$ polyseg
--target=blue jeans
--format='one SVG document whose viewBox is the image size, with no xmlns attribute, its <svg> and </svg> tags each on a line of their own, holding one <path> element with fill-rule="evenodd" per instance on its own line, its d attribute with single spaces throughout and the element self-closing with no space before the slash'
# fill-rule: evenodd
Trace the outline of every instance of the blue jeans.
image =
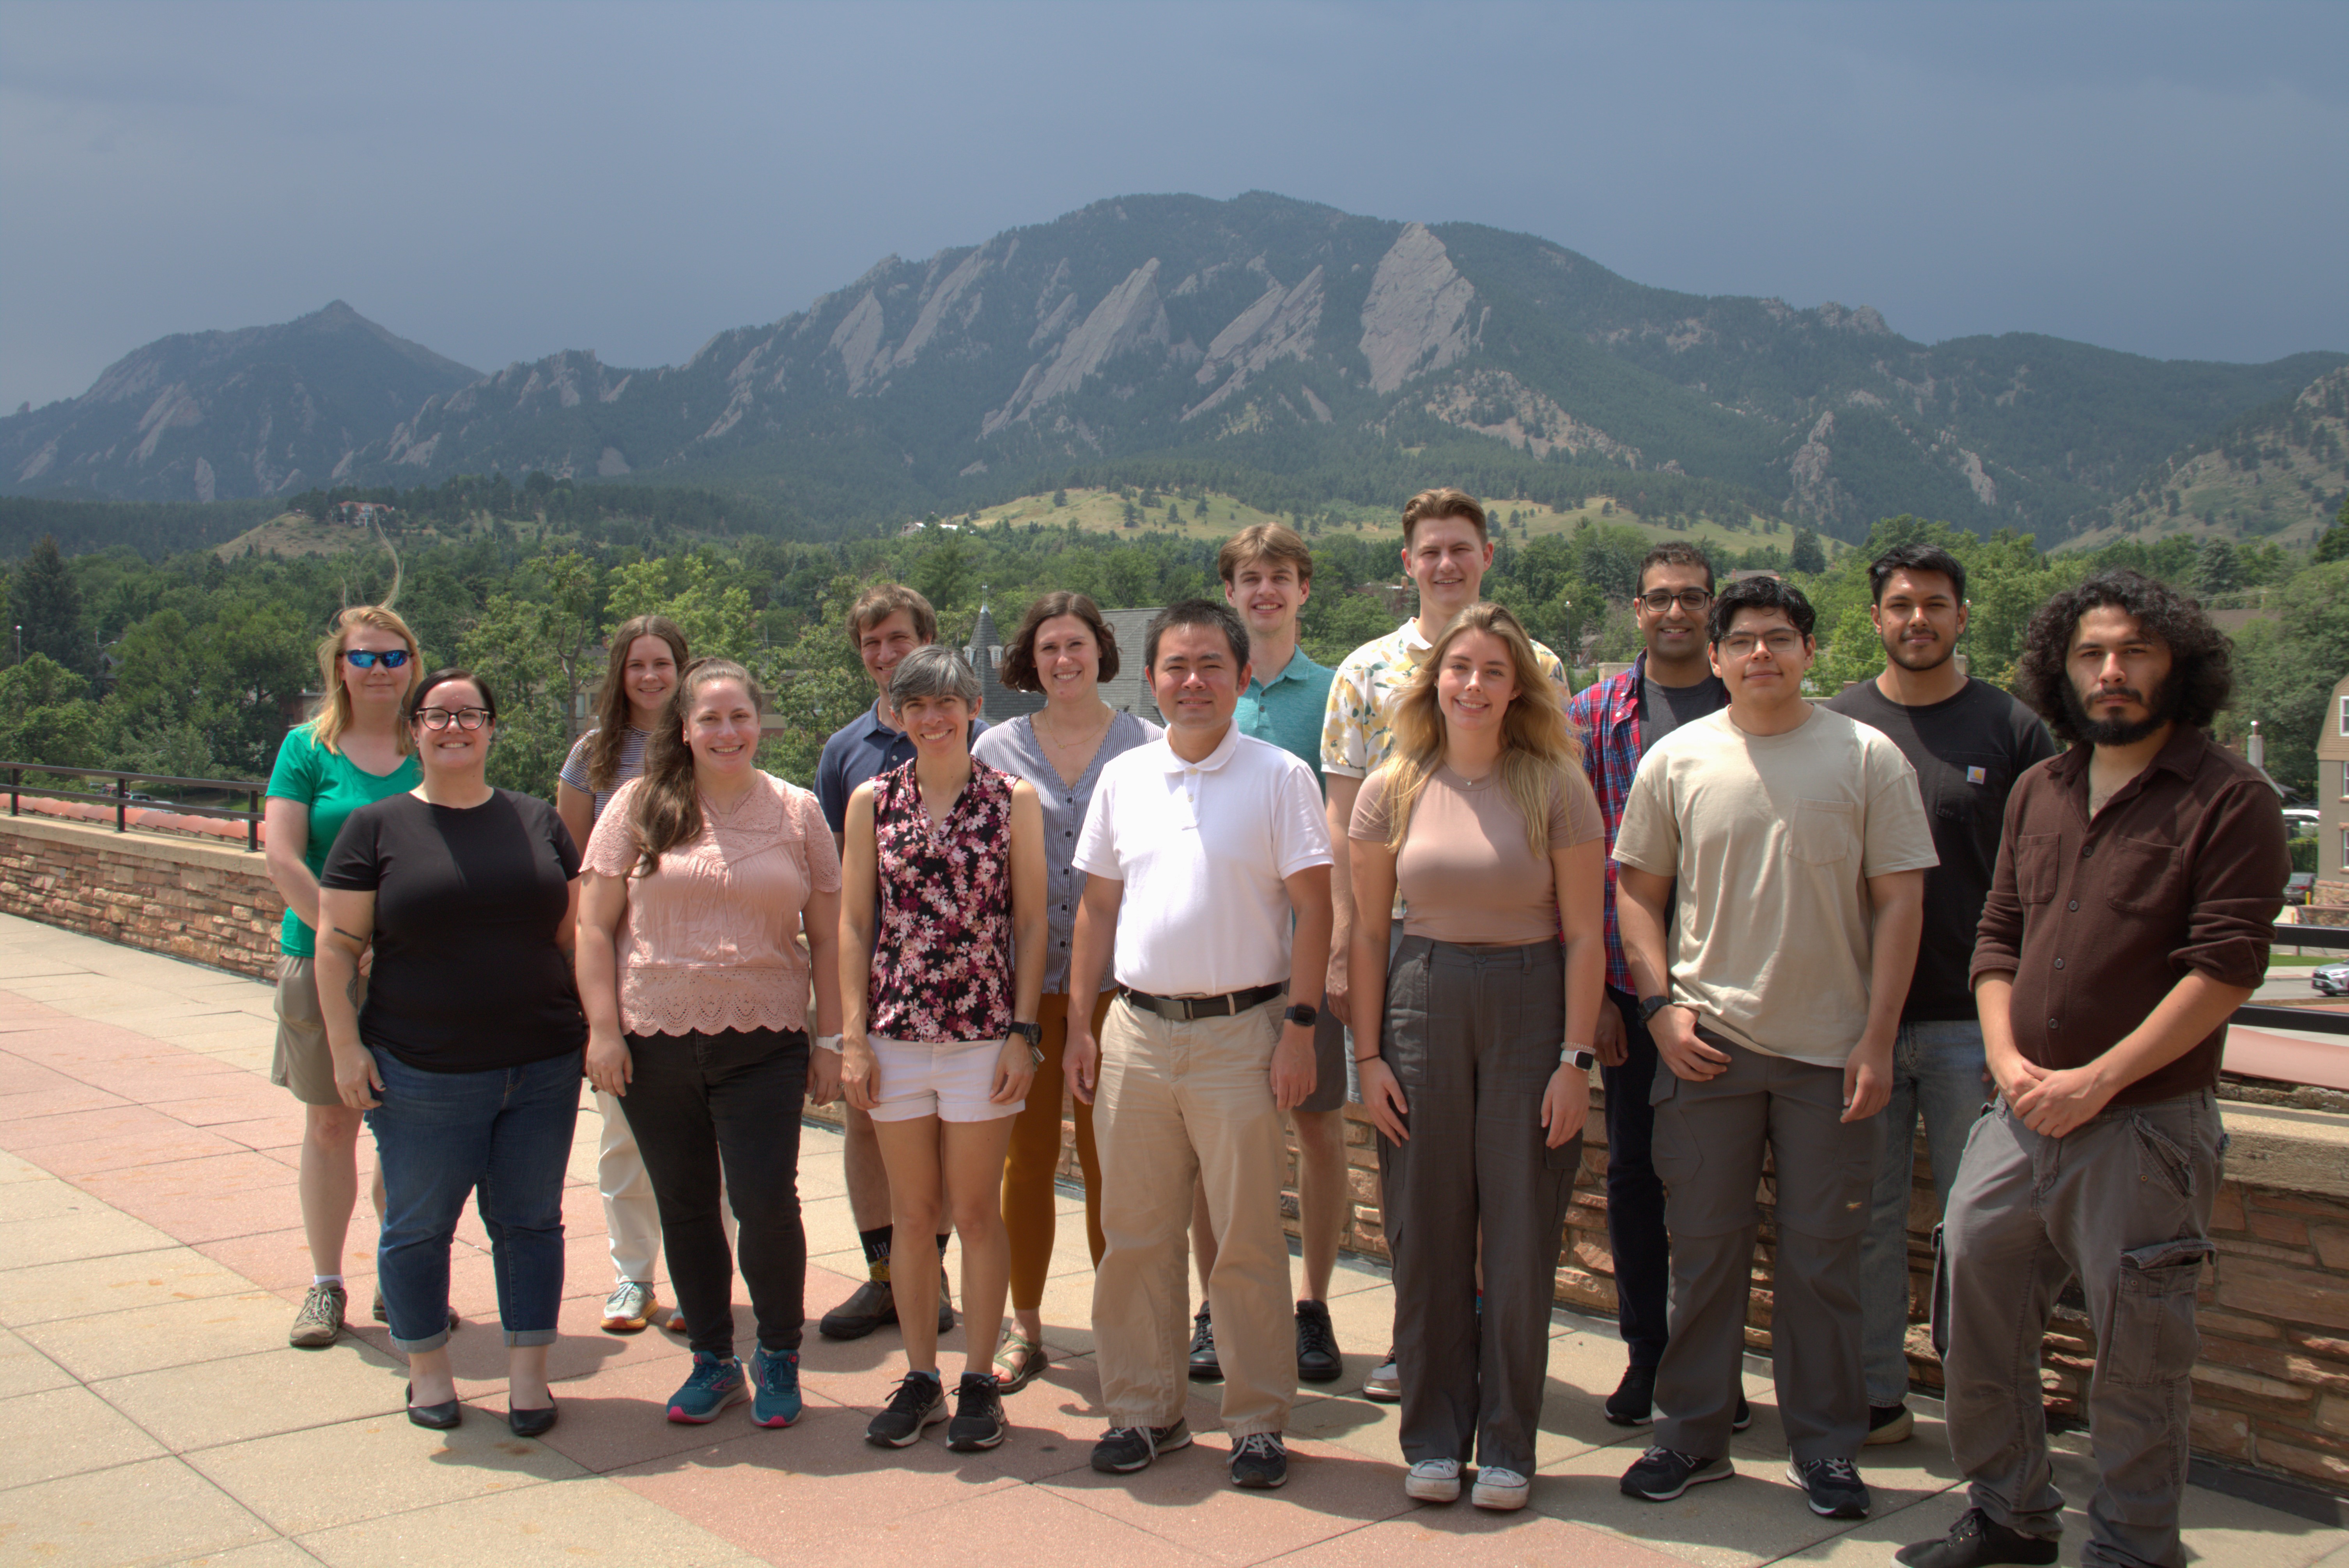
<svg viewBox="0 0 2349 1568">
<path fill-rule="evenodd" d="M 1904 1402 L 1910 1376 L 1904 1347 L 1910 1306 L 1909 1220 L 1912 1194 L 1915 1129 L 1921 1119 L 1926 1132 L 1935 1193 L 1935 1219 L 1945 1210 L 1969 1135 L 1989 1094 L 1982 1029 L 1976 1020 L 1928 1020 L 1901 1025 L 1894 1048 L 1890 1100 L 1883 1112 L 1883 1143 L 1860 1259 L 1864 1376 L 1869 1406 L 1885 1408 Z"/>
<path fill-rule="evenodd" d="M 468 1073 L 426 1072 L 409 1067 L 387 1051 L 370 1048 L 384 1087 L 367 1119 L 375 1137 L 388 1201 L 377 1262 L 394 1346 L 409 1354 L 437 1349 L 446 1342 L 450 1244 L 468 1194 L 478 1190 L 478 1208 L 489 1235 L 506 1345 L 532 1346 L 554 1343 L 564 1274 L 562 1196 L 580 1096 L 581 1051 L 522 1067 Z"/>
</svg>

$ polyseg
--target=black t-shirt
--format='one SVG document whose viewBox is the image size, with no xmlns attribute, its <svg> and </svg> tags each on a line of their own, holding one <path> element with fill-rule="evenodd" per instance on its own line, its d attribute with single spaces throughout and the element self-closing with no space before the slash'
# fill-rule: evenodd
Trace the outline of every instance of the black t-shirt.
<svg viewBox="0 0 2349 1568">
<path fill-rule="evenodd" d="M 2009 792 L 2023 771 L 2056 752 L 2053 740 L 2035 714 L 2006 692 L 1971 679 L 1957 696 L 1937 704 L 1908 707 L 1887 699 L 1872 679 L 1851 686 L 1825 704 L 1827 708 L 1878 729 L 1896 744 L 1916 770 L 1940 864 L 1927 872 L 1923 933 L 1915 973 L 1902 1013 L 1903 1022 L 1976 1018 L 1968 976 L 1981 913 L 1992 882 Z"/>
<path fill-rule="evenodd" d="M 1726 707 L 1728 700 L 1725 685 L 1718 676 L 1709 674 L 1702 680 L 1689 686 L 1670 686 L 1643 676 L 1640 707 L 1642 754 L 1678 728 Z"/>
<path fill-rule="evenodd" d="M 581 1049 L 587 1032 L 570 966 L 557 943 L 580 855 L 553 807 L 537 799 L 501 789 L 478 808 L 437 808 L 405 791 L 354 811 L 339 832 L 318 880 L 325 889 L 375 892 L 374 962 L 359 1024 L 362 1039 L 421 1071 L 466 1072 L 513 1068 Z"/>
</svg>

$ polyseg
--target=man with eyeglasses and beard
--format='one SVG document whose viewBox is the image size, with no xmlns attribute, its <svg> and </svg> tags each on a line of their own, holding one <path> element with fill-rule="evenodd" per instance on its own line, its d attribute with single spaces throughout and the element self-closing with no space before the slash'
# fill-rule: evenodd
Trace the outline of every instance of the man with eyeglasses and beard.
<svg viewBox="0 0 2349 1568">
<path fill-rule="evenodd" d="M 1967 978 L 1980 913 L 1990 886 L 2006 801 L 2016 779 L 2055 751 L 2045 727 L 2027 707 L 1996 686 L 1969 678 L 1952 656 L 1968 622 L 1964 566 L 1940 545 L 1911 542 L 1889 549 L 1870 563 L 1871 620 L 1888 655 L 1883 672 L 1833 696 L 1825 707 L 1881 731 L 1898 746 L 1918 774 L 1940 863 L 1926 875 L 1925 926 L 1896 1042 L 1883 1144 L 1860 1260 L 1864 1372 L 1869 1402 L 1868 1445 L 1890 1444 L 1909 1437 L 1914 1422 L 1905 1402 L 1909 1378 L 1905 1345 L 1910 1313 L 1909 1234 L 1917 1125 L 1925 1125 L 1938 1220 L 1989 1086 L 1982 1034 Z"/>
<path fill-rule="evenodd" d="M 1968 1506 L 1945 1536 L 1897 1553 L 1912 1568 L 2054 1563 L 2062 1504 L 2047 1456 L 2039 1375 L 2043 1335 L 2059 1289 L 2077 1275 L 2098 1348 L 2087 1404 L 2099 1481 L 2088 1505 L 2084 1565 L 2182 1565 L 2178 1511 L 2188 1469 L 2189 1376 L 2199 1351 L 2195 1306 L 2224 1138 L 2213 1095 L 2230 1016 L 2261 979 L 2290 864 L 2279 804 L 2261 772 L 2215 744 L 2207 728 L 2231 692 L 2229 644 L 2196 603 L 2136 573 L 2116 569 L 2056 596 L 2027 630 L 2018 686 L 2070 751 L 2025 773 L 2013 790 L 1970 971 L 1996 1095 L 1970 1138 L 1944 1221 L 1936 1293 L 1951 1453 L 1969 1481 Z"/>
</svg>

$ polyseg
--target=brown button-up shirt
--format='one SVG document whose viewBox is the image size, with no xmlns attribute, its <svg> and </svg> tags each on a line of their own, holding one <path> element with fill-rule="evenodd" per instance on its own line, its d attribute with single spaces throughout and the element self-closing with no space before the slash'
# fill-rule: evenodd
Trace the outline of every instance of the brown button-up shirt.
<svg viewBox="0 0 2349 1568">
<path fill-rule="evenodd" d="M 2090 747 L 2082 744 L 2026 771 L 2010 797 L 1992 888 L 1980 923 L 1969 984 L 1989 972 L 2013 974 L 2012 1028 L 2024 1058 L 2057 1071 L 2090 1063 L 2137 1026 L 2190 968 L 2230 985 L 2255 986 L 2262 977 L 2290 863 L 2279 800 L 2261 775 L 2196 728 L 2180 725 L 2149 766 L 2112 795 L 2092 821 L 2088 808 Z M 2174 1098 L 2215 1084 L 2227 1030 L 2223 1024 L 2189 1052 L 2121 1090 L 2110 1103 L 2123 1107 Z"/>
</svg>

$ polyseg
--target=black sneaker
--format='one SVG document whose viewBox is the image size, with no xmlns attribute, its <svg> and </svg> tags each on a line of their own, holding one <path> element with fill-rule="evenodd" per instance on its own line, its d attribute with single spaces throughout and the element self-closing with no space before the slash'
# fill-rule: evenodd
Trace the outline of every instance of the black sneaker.
<svg viewBox="0 0 2349 1568">
<path fill-rule="evenodd" d="M 1864 1442 L 1868 1446 L 1889 1445 L 1907 1440 L 1913 1433 L 1913 1416 L 1903 1402 L 1889 1407 L 1870 1407 L 1868 1428 Z"/>
<path fill-rule="evenodd" d="M 1635 1427 L 1651 1424 L 1653 1420 L 1653 1393 L 1658 1369 L 1652 1366 L 1629 1365 L 1616 1390 L 1605 1401 L 1603 1408 L 1605 1418 L 1609 1423 L 1623 1427 Z"/>
<path fill-rule="evenodd" d="M 940 1274 L 938 1315 L 938 1332 L 942 1335 L 950 1333 L 956 1326 L 956 1316 L 946 1278 L 942 1260 Z"/>
<path fill-rule="evenodd" d="M 1871 1504 L 1869 1494 L 1852 1460 L 1841 1457 L 1809 1460 L 1791 1460 L 1786 1474 L 1789 1481 L 1804 1489 L 1812 1512 L 1824 1518 L 1859 1519 L 1868 1517 Z"/>
<path fill-rule="evenodd" d="M 1660 1447 L 1651 1447 L 1623 1474 L 1619 1486 L 1623 1494 L 1653 1501 L 1664 1501 L 1678 1498 L 1691 1486 L 1728 1478 L 1735 1473 L 1727 1458 L 1703 1459 Z"/>
<path fill-rule="evenodd" d="M 1997 1523 L 1977 1508 L 1969 1508 L 1961 1513 L 1944 1538 L 1906 1545 L 1895 1553 L 1896 1561 L 1911 1568 L 1980 1568 L 1992 1564 L 2048 1565 L 2057 1561 L 2059 1543 L 2055 1539 L 2026 1535 Z"/>
<path fill-rule="evenodd" d="M 946 1418 L 947 1404 L 941 1379 L 934 1374 L 909 1372 L 899 1383 L 888 1405 L 873 1418 L 866 1429 L 866 1440 L 877 1446 L 904 1448 L 916 1441 L 927 1427 Z"/>
<path fill-rule="evenodd" d="M 865 1336 L 881 1327 L 897 1324 L 897 1313 L 891 1286 L 885 1279 L 867 1278 L 847 1300 L 820 1319 L 819 1331 L 824 1337 L 836 1340 L 852 1340 Z"/>
<path fill-rule="evenodd" d="M 1009 1433 L 999 1387 L 993 1377 L 987 1374 L 965 1372 L 957 1387 L 956 1411 L 947 1428 L 947 1447 L 953 1451 L 967 1452 L 990 1449 L 1001 1444 Z"/>
<path fill-rule="evenodd" d="M 1237 1440 L 1229 1467 L 1233 1486 L 1251 1490 L 1273 1490 L 1284 1485 L 1288 1476 L 1287 1454 L 1281 1435 L 1275 1433 L 1254 1433 Z"/>
<path fill-rule="evenodd" d="M 1195 1317 L 1195 1329 L 1188 1354 L 1188 1375 L 1191 1379 L 1202 1381 L 1220 1381 L 1222 1374 L 1216 1348 L 1209 1305 L 1203 1305 Z"/>
<path fill-rule="evenodd" d="M 1297 1376 L 1301 1382 L 1320 1384 L 1334 1381 L 1343 1374 L 1342 1359 L 1327 1305 L 1317 1301 L 1299 1301 L 1296 1306 Z"/>
<path fill-rule="evenodd" d="M 1111 1429 L 1092 1449 L 1091 1467 L 1097 1471 L 1109 1474 L 1133 1473 L 1147 1468 L 1158 1455 L 1189 1446 L 1193 1440 L 1185 1418 L 1179 1417 L 1173 1424 L 1164 1427 L 1130 1427 Z"/>
<path fill-rule="evenodd" d="M 1733 1418 L 1733 1429 L 1741 1433 L 1752 1426 L 1754 1419 L 1753 1410 L 1745 1397 L 1740 1392 Z"/>
</svg>

